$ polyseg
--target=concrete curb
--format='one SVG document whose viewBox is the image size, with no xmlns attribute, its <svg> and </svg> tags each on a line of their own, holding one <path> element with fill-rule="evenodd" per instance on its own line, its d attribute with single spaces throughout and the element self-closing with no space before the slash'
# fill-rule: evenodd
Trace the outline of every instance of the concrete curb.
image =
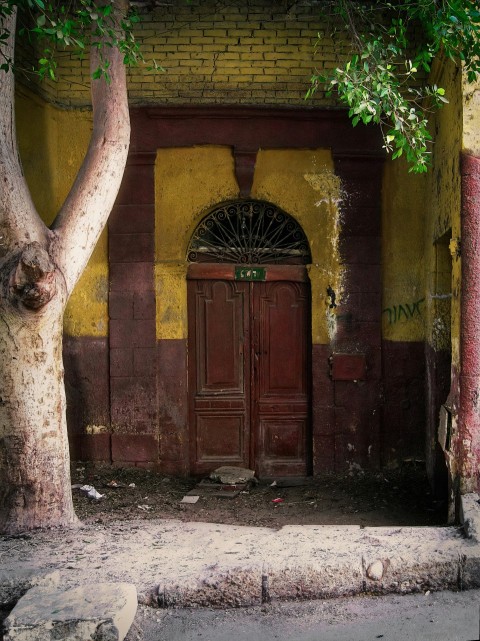
<svg viewBox="0 0 480 641">
<path fill-rule="evenodd" d="M 240 607 L 276 600 L 325 598 L 366 593 L 378 594 L 420 592 L 447 589 L 466 589 L 480 587 L 480 545 L 470 529 L 471 538 L 467 538 L 460 527 L 421 527 L 287 526 L 278 530 L 262 528 L 164 520 L 152 520 L 113 524 L 107 527 L 91 524 L 67 535 L 48 531 L 36 533 L 28 540 L 19 542 L 0 537 L 0 555 L 9 562 L 12 573 L 35 564 L 37 568 L 54 567 L 60 573 L 59 586 L 65 589 L 88 583 L 127 582 L 136 586 L 140 602 L 157 607 L 190 606 Z M 471 519 L 470 504 L 466 501 L 466 518 Z"/>
<path fill-rule="evenodd" d="M 272 600 L 321 599 L 365 593 L 375 594 L 424 592 L 448 589 L 468 589 L 480 587 L 480 547 L 476 541 L 465 539 L 461 531 L 455 528 L 394 528 L 318 527 L 305 526 L 285 528 L 271 535 L 272 539 L 266 546 L 272 552 L 259 563 L 226 567 L 226 563 L 218 562 L 194 576 L 180 576 L 175 580 L 163 580 L 154 590 L 141 593 L 142 603 L 162 607 L 197 606 L 236 607 L 255 605 Z M 288 557 L 277 553 L 279 549 L 290 549 Z M 265 547 L 265 542 L 258 541 L 259 546 Z"/>
</svg>

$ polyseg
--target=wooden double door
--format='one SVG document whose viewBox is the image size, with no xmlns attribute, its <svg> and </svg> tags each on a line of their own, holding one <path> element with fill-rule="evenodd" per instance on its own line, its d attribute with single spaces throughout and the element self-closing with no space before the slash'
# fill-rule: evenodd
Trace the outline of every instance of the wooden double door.
<svg viewBox="0 0 480 641">
<path fill-rule="evenodd" d="M 240 270 L 231 265 L 192 264 L 189 269 L 188 292 L 189 320 L 189 378 L 190 462 L 192 475 L 206 474 L 222 464 L 254 468 L 258 477 L 289 476 L 304 476 L 310 472 L 311 447 L 310 426 L 310 289 L 305 268 L 301 266 L 267 266 L 260 268 L 264 281 L 237 280 L 248 275 L 248 269 Z"/>
</svg>

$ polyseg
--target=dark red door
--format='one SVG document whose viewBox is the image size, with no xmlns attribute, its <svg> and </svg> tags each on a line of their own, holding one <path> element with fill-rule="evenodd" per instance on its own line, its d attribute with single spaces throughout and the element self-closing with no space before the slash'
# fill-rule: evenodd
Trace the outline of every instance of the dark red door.
<svg viewBox="0 0 480 641">
<path fill-rule="evenodd" d="M 226 265 L 191 265 L 189 276 L 189 368 L 191 443 L 191 473 L 204 474 L 221 465 L 238 465 L 253 468 L 260 477 L 308 475 L 310 454 L 309 441 L 309 288 L 304 268 L 298 266 L 266 267 L 266 282 L 241 282 L 234 279 L 234 267 Z"/>
</svg>

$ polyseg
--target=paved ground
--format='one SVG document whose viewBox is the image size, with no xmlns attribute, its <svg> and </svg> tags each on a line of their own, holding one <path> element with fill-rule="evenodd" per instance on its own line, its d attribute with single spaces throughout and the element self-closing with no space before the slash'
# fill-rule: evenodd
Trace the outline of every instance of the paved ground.
<svg viewBox="0 0 480 641">
<path fill-rule="evenodd" d="M 479 618 L 480 590 L 459 593 L 445 592 L 404 596 L 360 597 L 298 603 L 273 604 L 244 609 L 222 611 L 205 608 L 193 610 L 168 610 L 160 611 L 149 608 L 140 608 L 126 641 L 240 641 L 341 641 L 475 641 L 479 639 Z"/>
</svg>

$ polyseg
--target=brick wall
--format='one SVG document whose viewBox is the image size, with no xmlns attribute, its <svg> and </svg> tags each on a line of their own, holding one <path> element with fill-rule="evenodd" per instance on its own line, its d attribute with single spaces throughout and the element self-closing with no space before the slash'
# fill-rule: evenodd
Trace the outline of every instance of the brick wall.
<svg viewBox="0 0 480 641">
<path fill-rule="evenodd" d="M 129 96 L 132 104 L 164 103 L 177 104 L 234 104 L 305 105 L 304 97 L 314 69 L 334 67 L 347 51 L 341 29 L 336 33 L 335 40 L 326 36 L 316 48 L 317 35 L 322 28 L 318 6 L 314 3 L 295 3 L 278 0 L 226 0 L 217 3 L 212 0 L 174 0 L 149 12 L 140 8 L 141 21 L 136 34 L 146 60 L 154 59 L 166 69 L 164 73 L 153 73 L 142 67 L 129 70 Z M 89 103 L 89 76 L 88 63 L 64 54 L 59 58 L 59 82 L 43 87 L 53 101 L 66 106 L 81 106 Z M 328 105 L 328 100 L 320 92 L 309 104 Z"/>
</svg>

